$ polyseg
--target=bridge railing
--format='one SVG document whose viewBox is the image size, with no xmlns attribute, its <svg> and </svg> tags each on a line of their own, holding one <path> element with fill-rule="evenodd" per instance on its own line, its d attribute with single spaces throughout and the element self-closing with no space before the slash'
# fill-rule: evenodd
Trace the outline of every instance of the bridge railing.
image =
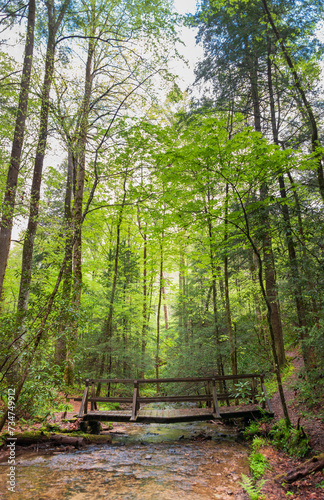
<svg viewBox="0 0 324 500">
<path fill-rule="evenodd" d="M 272 413 L 270 402 L 267 396 L 266 389 L 264 383 L 264 375 L 260 374 L 243 374 L 235 375 L 204 377 L 178 378 L 122 379 L 86 379 L 85 384 L 85 389 L 82 398 L 73 398 L 78 401 L 82 400 L 78 416 L 81 417 L 88 413 L 88 408 L 89 402 L 91 411 L 97 410 L 97 403 L 126 403 L 132 405 L 132 411 L 131 420 L 135 420 L 141 404 L 166 402 L 170 403 L 185 402 L 205 402 L 208 407 L 213 407 L 213 413 L 216 418 L 220 418 L 220 406 L 225 403 L 229 407 L 233 400 L 236 405 L 240 402 L 261 403 L 262 407 L 267 409 Z M 178 386 L 182 384 L 190 385 L 202 383 L 206 394 L 187 394 L 143 396 L 140 393 L 140 386 L 152 384 L 160 388 L 162 384 L 175 384 Z M 119 389 L 121 385 L 130 385 L 133 389 L 133 394 L 128 396 L 121 395 L 111 396 L 112 388 L 115 384 Z M 108 389 L 108 396 L 106 397 L 99 395 L 103 385 L 107 385 Z"/>
</svg>

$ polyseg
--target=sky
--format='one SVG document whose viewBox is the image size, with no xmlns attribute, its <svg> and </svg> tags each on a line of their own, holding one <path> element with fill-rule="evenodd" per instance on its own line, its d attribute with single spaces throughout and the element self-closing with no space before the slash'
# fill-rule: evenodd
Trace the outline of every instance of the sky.
<svg viewBox="0 0 324 500">
<path fill-rule="evenodd" d="M 187 61 L 187 65 L 180 60 L 171 65 L 172 70 L 179 78 L 177 83 L 184 92 L 193 83 L 195 78 L 194 71 L 195 66 L 202 54 L 202 48 L 196 45 L 195 38 L 195 30 L 184 27 L 182 27 L 180 31 L 179 36 L 184 43 L 185 44 L 178 44 L 177 48 L 180 54 L 182 54 Z M 23 59 L 24 37 L 21 43 L 17 43 L 19 38 L 19 28 L 15 27 L 11 32 L 11 36 L 8 41 L 7 51 L 11 55 L 17 59 L 15 60 Z M 184 15 L 189 13 L 194 14 L 196 11 L 196 0 L 174 0 L 174 8 L 179 14 Z M 17 239 L 19 233 L 22 228 L 21 224 L 24 225 L 24 221 L 16 221 L 16 224 L 13 229 L 13 240 Z M 47 157 L 47 162 L 51 163 L 51 154 L 50 151 Z"/>
<path fill-rule="evenodd" d="M 202 57 L 202 48 L 196 45 L 195 38 L 195 30 L 183 27 L 180 32 L 180 37 L 186 45 L 184 46 L 179 44 L 178 49 L 180 53 L 184 56 L 187 61 L 189 66 L 187 67 L 184 63 L 178 62 L 175 68 L 174 68 L 180 79 L 178 83 L 182 90 L 186 90 L 186 88 L 194 82 L 194 68 L 200 57 Z M 189 13 L 194 14 L 196 11 L 197 0 L 174 0 L 174 6 L 176 11 L 180 14 L 184 15 Z"/>
</svg>

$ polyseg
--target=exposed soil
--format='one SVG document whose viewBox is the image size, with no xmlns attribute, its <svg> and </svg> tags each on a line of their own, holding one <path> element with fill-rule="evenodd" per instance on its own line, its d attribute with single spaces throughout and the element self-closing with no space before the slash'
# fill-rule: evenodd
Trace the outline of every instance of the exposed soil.
<svg viewBox="0 0 324 500">
<path fill-rule="evenodd" d="M 292 458 L 284 452 L 276 450 L 272 446 L 262 447 L 262 452 L 267 458 L 270 464 L 270 468 L 265 475 L 266 482 L 261 491 L 265 496 L 266 500 L 279 500 L 288 498 L 294 500 L 324 500 L 324 475 L 323 471 L 310 475 L 289 485 L 285 485 L 278 480 L 278 477 L 294 469 L 307 460 L 301 460 Z M 309 436 L 312 453 L 324 451 L 324 422 L 320 417 L 320 413 L 318 410 L 318 417 L 314 416 L 309 416 L 309 411 L 306 406 L 298 401 L 298 393 L 295 387 L 297 379 L 303 367 L 303 359 L 297 351 L 287 352 L 287 354 L 291 359 L 295 369 L 291 376 L 284 384 L 284 389 L 290 418 L 293 426 L 301 425 Z M 278 392 L 271 399 L 272 407 L 276 415 L 275 420 L 283 419 L 283 413 Z"/>
<path fill-rule="evenodd" d="M 311 446 L 314 451 L 324 451 L 324 419 L 319 417 L 304 416 L 310 413 L 306 406 L 298 401 L 298 393 L 295 387 L 300 372 L 304 366 L 303 360 L 298 351 L 291 351 L 286 354 L 290 358 L 295 369 L 291 376 L 289 378 L 284 384 L 284 391 L 287 403 L 290 418 L 293 426 L 297 427 L 298 420 L 300 420 L 300 424 L 305 430 L 309 437 Z M 276 420 L 283 418 L 283 412 L 278 392 L 276 393 L 271 400 L 272 407 L 276 416 Z M 324 405 L 324 398 L 323 400 L 323 407 Z"/>
</svg>

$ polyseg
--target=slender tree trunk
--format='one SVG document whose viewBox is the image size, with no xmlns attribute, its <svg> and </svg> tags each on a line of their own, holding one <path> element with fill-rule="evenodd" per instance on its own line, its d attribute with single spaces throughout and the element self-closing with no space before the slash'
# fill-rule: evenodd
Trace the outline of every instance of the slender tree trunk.
<svg viewBox="0 0 324 500">
<path fill-rule="evenodd" d="M 116 249 L 115 253 L 112 286 L 109 306 L 108 315 L 105 327 L 104 337 L 108 343 L 108 349 L 107 351 L 109 363 L 108 369 L 109 368 L 108 374 L 110 375 L 112 364 L 112 351 L 111 342 L 113 335 L 113 315 L 115 303 L 115 296 L 117 287 L 117 283 L 119 263 L 120 243 L 120 239 L 121 227 L 123 219 L 123 214 L 126 198 L 126 192 L 127 172 L 124 177 L 123 188 L 123 198 L 117 222 L 116 231 Z M 105 358 L 106 354 L 103 354 L 99 370 L 99 378 L 103 375 L 105 366 Z M 101 394 L 100 393 L 100 384 L 98 384 L 97 389 L 97 395 Z"/>
<path fill-rule="evenodd" d="M 74 316 L 77 317 L 80 306 L 82 286 L 82 231 L 83 209 L 83 202 L 85 175 L 86 151 L 87 138 L 89 123 L 90 100 L 92 88 L 92 69 L 94 53 L 94 42 L 92 38 L 89 41 L 85 77 L 85 87 L 81 113 L 80 127 L 76 144 L 75 156 L 76 160 L 75 173 L 76 171 L 75 193 L 75 197 L 72 215 L 73 236 L 75 240 L 73 251 L 73 294 L 72 305 L 74 312 Z M 66 367 L 64 377 L 65 382 L 68 386 L 73 384 L 74 365 L 73 358 L 78 332 L 78 320 L 75 319 L 71 329 L 72 333 L 69 339 L 66 357 Z"/>
<path fill-rule="evenodd" d="M 145 378 L 145 359 L 146 343 L 148 324 L 148 313 L 147 308 L 148 304 L 147 281 L 147 223 L 143 231 L 140 218 L 139 209 L 138 207 L 137 215 L 139 231 L 143 239 L 143 295 L 142 318 L 141 347 L 141 357 L 140 378 Z"/>
<path fill-rule="evenodd" d="M 311 307 L 309 304 L 309 310 L 312 310 L 316 322 L 318 322 L 318 307 L 316 297 L 316 289 L 311 273 L 307 251 L 305 238 L 302 218 L 301 215 L 301 208 L 297 191 L 297 188 L 293 178 L 290 172 L 288 170 L 287 174 L 291 185 L 294 198 L 297 215 L 298 223 L 298 228 L 303 258 L 302 264 L 303 266 L 303 271 L 307 279 L 308 291 L 311 297 Z"/>
<path fill-rule="evenodd" d="M 311 104 L 308 100 L 301 80 L 296 70 L 292 59 L 285 45 L 283 38 L 280 34 L 275 23 L 272 15 L 268 6 L 267 0 L 262 0 L 263 6 L 274 34 L 281 48 L 282 53 L 292 74 L 294 86 L 301 99 L 303 106 L 302 110 L 308 118 L 311 131 L 311 143 L 317 166 L 317 175 L 319 188 L 321 196 L 324 202 L 324 176 L 322 162 L 322 152 L 318 151 L 320 146 L 318 129 L 316 119 Z"/>
<path fill-rule="evenodd" d="M 10 160 L 2 209 L 2 217 L 0 225 L 0 307 L 3 296 L 3 285 L 9 253 L 10 246 L 16 195 L 17 184 L 20 168 L 26 121 L 28 109 L 28 99 L 30 84 L 33 55 L 34 43 L 35 13 L 36 9 L 35 0 L 30 0 L 29 4 L 25 50 L 22 75 L 21 79 L 19 100 Z"/>
<path fill-rule="evenodd" d="M 168 307 L 166 302 L 166 298 L 165 283 L 164 274 L 162 277 L 163 282 L 162 291 L 162 296 L 164 304 L 163 305 L 164 313 L 165 329 L 168 330 L 168 321 L 169 323 L 168 314 Z"/>
<path fill-rule="evenodd" d="M 188 344 L 188 334 L 187 313 L 187 309 L 186 305 L 187 297 L 186 290 L 185 259 L 185 249 L 181 245 L 180 250 L 180 256 L 179 279 L 179 288 L 180 302 L 179 307 L 180 305 L 179 318 L 179 329 L 181 333 L 184 342 Z"/>
<path fill-rule="evenodd" d="M 69 310 L 71 302 L 72 278 L 72 246 L 71 242 L 73 237 L 71 225 L 71 211 L 72 193 L 73 171 L 73 163 L 71 149 L 68 147 L 67 177 L 66 190 L 64 205 L 64 227 L 66 242 L 65 248 L 66 264 L 63 280 L 62 293 L 62 298 L 61 319 L 58 331 L 59 335 L 55 345 L 55 360 L 57 365 L 62 366 L 66 358 L 67 345 L 65 333 L 65 329 L 70 326 L 71 320 Z"/>
<path fill-rule="evenodd" d="M 38 140 L 35 159 L 31 193 L 29 217 L 28 224 L 23 247 L 22 266 L 20 286 L 18 302 L 18 324 L 22 321 L 24 315 L 28 308 L 29 294 L 32 270 L 32 263 L 34 244 L 38 222 L 41 181 L 47 141 L 49 106 L 49 96 L 53 77 L 54 65 L 55 38 L 70 0 L 66 0 L 62 6 L 59 14 L 57 20 L 54 19 L 54 7 L 53 0 L 47 2 L 48 18 L 48 38 L 46 54 L 44 82 L 43 81 L 40 117 L 40 122 Z"/>
<path fill-rule="evenodd" d="M 220 351 L 219 326 L 218 319 L 217 296 L 217 271 L 215 261 L 213 246 L 213 229 L 211 219 L 207 212 L 208 225 L 209 245 L 212 284 L 212 297 L 213 309 L 214 321 L 215 335 L 215 339 L 217 350 L 216 362 L 217 364 L 217 374 L 222 375 L 224 371 L 222 357 Z M 204 210 L 208 211 L 207 206 Z M 208 195 L 209 198 L 209 192 Z"/>
<path fill-rule="evenodd" d="M 263 233 L 263 249 L 265 269 L 266 292 L 268 299 L 271 304 L 271 310 L 270 314 L 277 352 L 279 364 L 280 367 L 285 364 L 285 356 L 280 311 L 277 291 L 275 267 L 273 253 L 272 249 L 271 230 L 269 215 L 267 207 L 263 207 L 261 214 Z M 250 78 L 252 95 L 254 112 L 254 125 L 257 132 L 262 132 L 261 125 L 261 114 L 259 98 L 258 81 L 258 60 L 256 56 L 249 56 L 250 62 Z M 260 189 L 260 195 L 261 201 L 265 201 L 268 194 L 268 187 L 264 183 Z"/>
<path fill-rule="evenodd" d="M 281 208 L 284 224 L 284 228 L 287 244 L 291 277 L 291 282 L 295 300 L 303 355 L 306 369 L 314 364 L 314 351 L 305 348 L 304 341 L 308 336 L 305 307 L 296 253 L 291 224 L 289 211 L 287 203 L 287 198 L 284 177 L 281 173 L 278 178 L 281 198 L 283 201 Z M 274 98 L 272 78 L 271 45 L 269 37 L 267 42 L 268 54 L 267 62 L 268 70 L 268 82 L 270 101 L 271 120 L 274 143 L 279 146 L 279 135 L 276 118 Z"/>
<path fill-rule="evenodd" d="M 274 365 L 276 376 L 279 394 L 287 427 L 291 425 L 290 419 L 284 393 L 283 388 L 281 377 L 279 361 L 277 353 L 275 334 L 274 333 L 272 319 L 272 305 L 269 299 L 263 283 L 263 265 L 260 253 L 257 248 L 251 236 L 250 230 L 250 226 L 247 213 L 239 193 L 235 190 L 237 195 L 238 194 L 245 221 L 246 230 L 245 234 L 252 247 L 254 253 L 257 259 L 258 263 L 258 274 L 259 282 L 261 290 L 267 309 L 267 319 L 270 335 L 272 352 L 274 361 Z"/>
<path fill-rule="evenodd" d="M 226 318 L 227 330 L 229 338 L 230 348 L 230 354 L 232 375 L 237 375 L 237 358 L 236 345 L 233 333 L 231 314 L 230 302 L 229 293 L 229 284 L 228 261 L 227 246 L 226 248 L 228 236 L 228 193 L 229 187 L 227 182 L 226 187 L 225 212 L 225 232 L 224 236 L 225 246 L 224 269 L 225 295 L 225 304 Z"/>
<path fill-rule="evenodd" d="M 41 323 L 39 327 L 33 344 L 27 356 L 27 359 L 25 363 L 24 368 L 15 392 L 15 403 L 17 403 L 25 382 L 29 373 L 35 354 L 42 339 L 45 331 L 45 327 L 49 316 L 52 310 L 53 304 L 59 288 L 64 273 L 66 262 L 66 256 L 63 260 L 55 285 L 46 307 Z M 0 420 L 0 433 L 4 425 L 8 416 L 8 408 L 5 408 L 4 412 Z"/>
<path fill-rule="evenodd" d="M 156 371 L 156 378 L 159 379 L 160 355 L 160 321 L 161 309 L 163 290 L 162 292 L 163 286 L 163 243 L 160 243 L 160 262 L 159 285 L 159 293 L 158 297 L 157 316 L 156 322 L 157 326 L 156 347 L 155 367 Z M 160 385 L 161 384 L 157 383 L 157 392 L 160 393 Z M 163 240 L 163 234 L 162 236 L 162 242 Z"/>
</svg>

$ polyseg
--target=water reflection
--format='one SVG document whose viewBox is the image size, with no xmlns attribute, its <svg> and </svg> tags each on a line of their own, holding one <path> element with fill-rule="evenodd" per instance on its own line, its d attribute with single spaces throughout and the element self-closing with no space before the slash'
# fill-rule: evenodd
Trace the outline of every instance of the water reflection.
<svg viewBox="0 0 324 500">
<path fill-rule="evenodd" d="M 192 424 L 149 424 L 128 424 L 114 428 L 113 441 L 112 445 L 91 446 L 86 449 L 48 455 L 29 454 L 20 458 L 16 471 L 17 486 L 15 494 L 5 492 L 3 498 L 14 498 L 18 500 L 67 499 L 81 500 L 90 499 L 135 499 L 139 500 L 214 499 L 225 500 L 242 498 L 239 483 L 242 473 L 247 473 L 247 450 L 245 446 L 235 442 L 233 431 L 228 428 L 220 432 L 216 425 L 205 423 Z M 6 491 L 7 464 L 2 464 L 0 471 L 0 484 L 2 493 Z"/>
</svg>

